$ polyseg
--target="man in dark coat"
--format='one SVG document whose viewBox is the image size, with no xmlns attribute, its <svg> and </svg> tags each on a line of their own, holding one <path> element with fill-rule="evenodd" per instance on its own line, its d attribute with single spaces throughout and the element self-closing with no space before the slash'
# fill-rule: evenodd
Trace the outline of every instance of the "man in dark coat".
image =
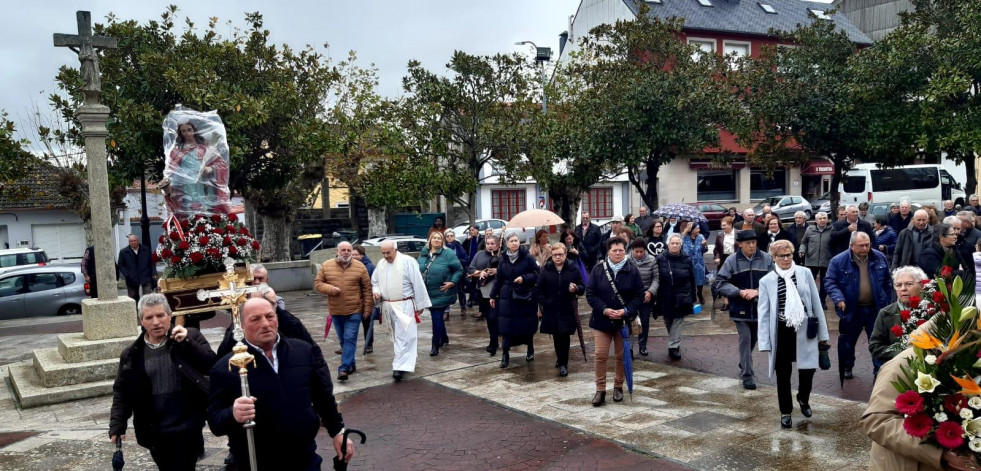
<svg viewBox="0 0 981 471">
<path fill-rule="evenodd" d="M 633 221 L 641 230 L 641 234 L 635 234 L 638 238 L 644 234 L 653 222 L 655 218 L 649 214 L 647 206 L 641 205 L 638 211 L 638 217 Z"/>
<path fill-rule="evenodd" d="M 979 203 L 979 197 L 976 193 L 969 196 L 969 201 L 968 206 L 963 207 L 961 211 L 968 211 L 972 212 L 976 216 L 981 215 L 981 203 Z"/>
<path fill-rule="evenodd" d="M 752 364 L 752 352 L 758 340 L 758 304 L 760 280 L 773 269 L 773 262 L 769 255 L 757 249 L 757 234 L 751 230 L 740 230 L 735 237 L 740 249 L 726 260 L 718 273 L 715 283 L 715 291 L 729 298 L 729 315 L 736 325 L 739 338 L 740 373 L 744 388 L 750 390 L 756 389 Z"/>
<path fill-rule="evenodd" d="M 606 242 L 602 240 L 600 230 L 598 226 L 590 222 L 590 216 L 588 211 L 581 212 L 581 221 L 580 225 L 576 226 L 574 231 L 586 250 L 587 254 L 581 254 L 588 271 L 593 266 L 598 258 L 598 254 L 601 250 L 601 244 Z"/>
<path fill-rule="evenodd" d="M 353 441 L 343 442 L 344 423 L 333 394 L 333 387 L 327 365 L 318 361 L 314 348 L 309 343 L 279 335 L 276 313 L 271 303 L 264 299 L 252 298 L 242 308 L 242 327 L 248 352 L 255 357 L 255 366 L 249 366 L 248 376 L 251 397 L 242 397 L 238 368 L 229 369 L 230 354 L 218 360 L 211 372 L 211 391 L 208 410 L 208 423 L 213 433 L 218 436 L 229 435 L 235 458 L 249 456 L 243 423 L 255 421 L 254 440 L 257 465 L 260 469 L 321 470 L 322 459 L 316 452 L 316 437 L 322 422 L 333 442 L 335 453 L 349 461 L 354 455 Z M 248 460 L 237 459 L 238 470 L 250 470 Z"/>
<path fill-rule="evenodd" d="M 848 250 L 851 233 L 857 231 L 865 233 L 869 236 L 873 247 L 876 247 L 876 238 L 874 229 L 869 222 L 860 218 L 858 207 L 854 205 L 848 205 L 846 208 L 846 215 L 844 220 L 836 221 L 832 224 L 831 247 L 832 257 L 847 250 Z"/>
<path fill-rule="evenodd" d="M 899 234 L 905 229 L 909 227 L 914 215 L 914 214 L 911 210 L 911 204 L 907 201 L 902 201 L 899 205 L 899 213 L 890 215 L 889 221 L 889 225 Z"/>
<path fill-rule="evenodd" d="M 933 237 L 933 228 L 929 225 L 930 217 L 926 210 L 917 210 L 912 217 L 912 224 L 899 232 L 894 252 L 892 258 L 892 267 L 896 268 L 909 265 L 917 265 L 920 257 L 923 251 L 930 243 Z"/>
<path fill-rule="evenodd" d="M 124 277 L 128 292 L 128 296 L 135 300 L 140 299 L 141 293 L 145 295 L 152 292 L 156 277 L 156 268 L 152 261 L 150 248 L 141 244 L 139 238 L 131 233 L 128 237 L 129 243 L 128 247 L 121 249 L 118 258 L 118 271 Z"/>
<path fill-rule="evenodd" d="M 797 265 L 804 266 L 804 260 L 803 253 L 799 250 L 808 226 L 806 213 L 799 211 L 794 214 L 794 223 L 785 228 L 790 241 L 794 244 L 794 260 Z"/>
<path fill-rule="evenodd" d="M 123 351 L 113 389 L 113 400 L 110 415 L 109 433 L 111 442 L 126 434 L 128 419 L 132 416 L 138 444 L 150 450 L 152 458 L 160 469 L 173 470 L 193 470 L 198 457 L 203 451 L 203 428 L 207 404 L 208 374 L 215 362 L 216 357 L 207 341 L 197 329 L 186 329 L 182 326 L 171 327 L 171 310 L 165 297 L 158 293 L 151 293 L 139 300 L 140 321 L 142 332 L 135 342 Z"/>
<path fill-rule="evenodd" d="M 838 356 L 842 366 L 842 374 L 845 379 L 853 379 L 852 371 L 855 361 L 855 344 L 864 328 L 867 339 L 871 337 L 878 312 L 892 302 L 894 293 L 888 262 L 884 254 L 872 248 L 869 238 L 863 232 L 856 232 L 851 236 L 850 249 L 832 258 L 824 281 L 826 290 L 836 308 L 836 313 L 841 320 L 839 324 Z"/>
<path fill-rule="evenodd" d="M 970 276 L 975 274 L 975 268 L 973 260 L 973 254 L 976 250 L 977 243 L 981 238 L 981 231 L 975 227 L 976 218 L 973 212 L 969 211 L 961 211 L 956 215 L 961 221 L 961 227 L 958 245 L 962 258 L 965 263 L 964 269 Z"/>
</svg>

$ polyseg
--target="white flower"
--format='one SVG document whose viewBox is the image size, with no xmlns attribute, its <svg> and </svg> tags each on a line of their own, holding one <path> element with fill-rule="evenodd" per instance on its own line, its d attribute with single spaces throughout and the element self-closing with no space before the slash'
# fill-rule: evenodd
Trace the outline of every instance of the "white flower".
<svg viewBox="0 0 981 471">
<path fill-rule="evenodd" d="M 959 414 L 962 419 L 964 419 L 969 420 L 974 418 L 974 415 L 970 408 L 962 408 Z"/>
<path fill-rule="evenodd" d="M 937 360 L 937 356 L 931 354 L 925 356 L 925 362 L 929 365 L 935 365 Z"/>
<path fill-rule="evenodd" d="M 939 423 L 947 422 L 948 418 L 946 414 L 947 413 L 942 412 L 938 412 L 938 413 L 934 415 L 934 419 Z"/>
<path fill-rule="evenodd" d="M 977 396 L 973 396 L 968 400 L 968 404 L 971 408 L 976 409 L 981 409 L 981 397 Z"/>
<path fill-rule="evenodd" d="M 974 419 L 972 420 L 968 420 L 962 421 L 962 427 L 965 433 L 965 435 L 972 438 L 981 435 L 981 419 Z"/>
<path fill-rule="evenodd" d="M 981 452 L 981 438 L 974 438 L 970 440 L 968 444 L 970 449 L 974 452 Z"/>
<path fill-rule="evenodd" d="M 942 384 L 931 375 L 921 372 L 917 372 L 918 376 L 915 382 L 919 393 L 932 393 L 938 385 Z"/>
</svg>

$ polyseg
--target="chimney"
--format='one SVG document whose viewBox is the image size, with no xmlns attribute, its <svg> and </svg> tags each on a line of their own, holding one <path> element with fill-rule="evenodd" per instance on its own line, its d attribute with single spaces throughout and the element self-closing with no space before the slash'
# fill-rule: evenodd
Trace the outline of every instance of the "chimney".
<svg viewBox="0 0 981 471">
<path fill-rule="evenodd" d="M 559 56 L 561 56 L 569 36 L 569 32 L 565 31 L 559 35 Z"/>
</svg>

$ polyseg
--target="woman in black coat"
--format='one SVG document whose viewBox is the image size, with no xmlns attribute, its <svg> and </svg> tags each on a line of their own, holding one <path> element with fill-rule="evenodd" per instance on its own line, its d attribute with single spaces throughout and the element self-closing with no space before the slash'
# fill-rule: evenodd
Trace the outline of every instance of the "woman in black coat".
<svg viewBox="0 0 981 471">
<path fill-rule="evenodd" d="M 551 245 L 551 258 L 541 270 L 536 286 L 536 298 L 542 308 L 540 333 L 552 335 L 557 358 L 556 364 L 559 369 L 559 376 L 564 377 L 568 375 L 568 365 L 570 342 L 570 337 L 576 330 L 578 313 L 576 309 L 579 295 L 585 291 L 579 267 L 567 260 L 567 248 L 562 242 Z"/>
<path fill-rule="evenodd" d="M 934 234 L 931 243 L 924 248 L 918 262 L 919 267 L 931 278 L 937 276 L 944 264 L 945 259 L 949 258 L 948 262 L 953 264 L 954 275 L 962 275 L 962 271 L 966 264 L 956 247 L 957 235 L 951 225 L 942 223 L 934 226 Z"/>
<path fill-rule="evenodd" d="M 509 346 L 525 344 L 528 346 L 526 357 L 527 362 L 534 360 L 534 352 L 533 337 L 538 328 L 537 308 L 538 304 L 534 298 L 534 291 L 539 269 L 536 261 L 525 247 L 521 247 L 518 235 L 510 232 L 506 237 L 506 250 L 502 252 L 495 282 L 490 301 L 492 307 L 497 307 L 499 328 L 502 339 L 502 355 L 501 368 L 506 368 L 509 363 Z"/>
<path fill-rule="evenodd" d="M 767 252 L 771 243 L 777 240 L 790 240 L 791 238 L 789 233 L 784 228 L 778 217 L 774 217 L 767 222 L 766 232 L 758 236 L 758 243 L 757 248 L 763 252 Z"/>
<path fill-rule="evenodd" d="M 668 241 L 668 249 L 658 257 L 659 275 L 659 285 L 655 310 L 664 316 L 665 325 L 669 333 L 668 350 L 671 360 L 680 360 L 680 347 L 684 317 L 692 314 L 695 301 L 695 280 L 691 258 L 682 251 L 682 240 L 678 234 L 672 234 Z"/>
<path fill-rule="evenodd" d="M 593 330 L 595 349 L 595 362 L 596 392 L 592 400 L 593 406 L 597 407 L 605 404 L 606 388 L 607 364 L 612 343 L 616 360 L 613 396 L 615 403 L 623 400 L 622 386 L 625 380 L 625 372 L 623 362 L 624 351 L 621 330 L 625 322 L 629 323 L 639 314 L 643 298 L 644 288 L 640 272 L 626 257 L 626 242 L 619 238 L 608 239 L 606 246 L 606 256 L 592 269 L 586 289 L 587 300 L 592 309 L 589 325 Z"/>
</svg>

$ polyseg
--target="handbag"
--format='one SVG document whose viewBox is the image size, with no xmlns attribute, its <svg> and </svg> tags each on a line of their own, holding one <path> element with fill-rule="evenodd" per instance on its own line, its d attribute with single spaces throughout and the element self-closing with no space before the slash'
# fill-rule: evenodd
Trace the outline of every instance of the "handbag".
<svg viewBox="0 0 981 471">
<path fill-rule="evenodd" d="M 807 328 L 806 333 L 808 339 L 814 339 L 817 337 L 819 326 L 819 319 L 815 316 L 809 316 L 807 319 Z"/>
</svg>

